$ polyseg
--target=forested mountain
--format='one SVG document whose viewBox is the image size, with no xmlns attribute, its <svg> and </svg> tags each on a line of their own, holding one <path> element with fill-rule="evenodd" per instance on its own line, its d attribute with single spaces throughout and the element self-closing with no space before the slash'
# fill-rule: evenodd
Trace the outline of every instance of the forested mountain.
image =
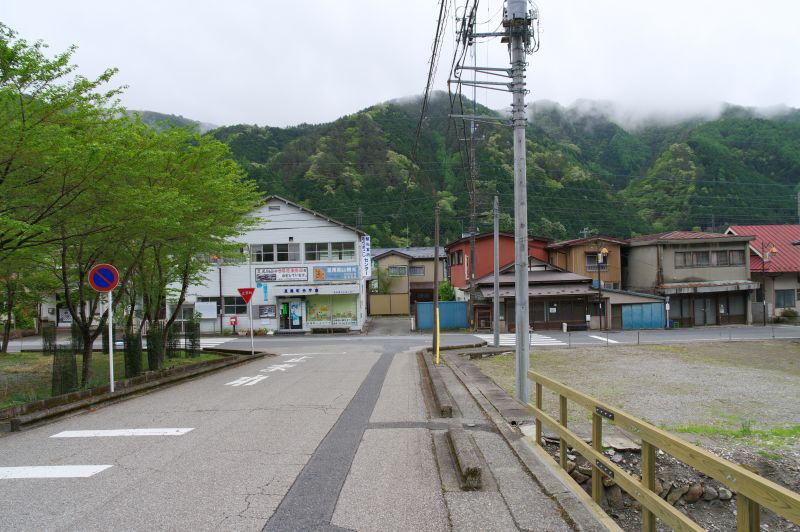
<svg viewBox="0 0 800 532">
<path fill-rule="evenodd" d="M 718 118 L 698 118 L 669 125 L 654 123 L 626 129 L 614 121 L 610 110 L 598 104 L 567 108 L 542 101 L 530 107 L 527 168 L 530 232 L 558 239 L 576 237 L 582 228 L 620 237 L 672 229 L 721 229 L 732 223 L 791 223 L 797 221 L 797 192 L 800 181 L 800 111 L 791 109 L 767 119 L 754 110 L 728 106 Z M 464 125 L 448 118 L 451 108 L 448 96 L 439 92 L 432 96 L 415 154 L 414 150 L 421 98 L 382 103 L 327 124 L 279 128 L 238 125 L 216 129 L 209 134 L 225 142 L 263 192 L 281 195 L 369 232 L 380 246 L 432 243 L 435 201 L 442 207 L 442 240 L 452 239 L 469 230 L 468 155 Z M 476 143 L 478 174 L 476 190 L 480 230 L 490 230 L 492 195 L 500 195 L 502 226 L 512 230 L 513 184 L 512 134 L 508 126 L 480 123 Z M 499 113 L 477 106 L 476 113 L 500 117 Z M 471 102 L 463 102 L 471 115 Z"/>
<path fill-rule="evenodd" d="M 218 126 L 208 123 L 200 122 L 177 115 L 160 113 L 152 111 L 128 111 L 128 115 L 138 115 L 143 123 L 160 130 L 169 127 L 175 127 L 188 128 L 201 134 L 217 128 Z"/>
</svg>

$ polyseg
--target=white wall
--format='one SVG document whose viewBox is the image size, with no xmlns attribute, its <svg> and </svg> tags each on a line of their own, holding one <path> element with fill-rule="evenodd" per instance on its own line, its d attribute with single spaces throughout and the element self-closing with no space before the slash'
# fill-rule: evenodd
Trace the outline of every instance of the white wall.
<svg viewBox="0 0 800 532">
<path fill-rule="evenodd" d="M 263 305 L 277 305 L 276 296 L 282 297 L 283 288 L 312 288 L 323 293 L 357 293 L 358 324 L 350 329 L 361 329 L 366 315 L 366 302 L 365 279 L 359 266 L 361 257 L 360 236 L 357 232 L 272 198 L 266 205 L 254 212 L 254 216 L 262 220 L 259 226 L 236 239 L 244 245 L 299 243 L 301 260 L 297 262 L 246 263 L 233 266 L 216 267 L 207 275 L 204 284 L 190 286 L 187 292 L 186 304 L 191 305 L 200 297 L 233 296 L 238 296 L 238 288 L 251 287 L 256 288 L 251 302 L 255 316 L 251 326 L 257 328 L 278 329 L 278 319 L 258 319 L 258 306 Z M 345 261 L 305 261 L 304 243 L 354 242 L 356 253 L 354 259 Z M 255 274 L 256 268 L 301 267 L 308 269 L 308 281 L 278 282 L 266 282 L 267 290 L 266 298 L 263 288 L 256 287 Z M 357 266 L 359 279 L 342 281 L 314 281 L 313 266 Z M 219 317 L 204 317 L 201 321 L 202 331 L 219 331 Z M 237 331 L 250 328 L 251 322 L 247 315 L 238 315 Z M 228 314 L 223 319 L 223 328 L 230 328 Z M 222 290 L 220 291 L 220 268 L 222 273 Z M 269 210 L 270 205 L 281 210 Z"/>
</svg>

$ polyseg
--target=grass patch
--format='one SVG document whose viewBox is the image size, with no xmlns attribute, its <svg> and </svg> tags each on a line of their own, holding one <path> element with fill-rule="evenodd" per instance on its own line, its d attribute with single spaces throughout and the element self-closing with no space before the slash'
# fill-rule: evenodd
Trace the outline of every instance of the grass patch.
<svg viewBox="0 0 800 532">
<path fill-rule="evenodd" d="M 53 362 L 52 356 L 46 356 L 39 352 L 16 353 L 0 354 L 0 409 L 41 399 L 51 396 L 52 366 Z M 91 360 L 93 375 L 85 389 L 89 389 L 109 384 L 108 353 L 94 352 Z M 191 365 L 221 358 L 217 353 L 198 352 L 196 357 L 189 358 L 185 352 L 179 351 L 177 357 L 164 359 L 164 370 Z M 114 355 L 114 370 L 115 380 L 125 379 L 124 353 L 118 349 Z M 82 357 L 79 353 L 77 357 L 78 375 L 82 372 Z M 143 352 L 142 368 L 147 368 L 147 353 Z"/>
<path fill-rule="evenodd" d="M 764 429 L 753 429 L 751 421 L 745 419 L 739 429 L 733 429 L 710 425 L 688 425 L 672 427 L 666 426 L 662 428 L 671 432 L 700 435 L 715 438 L 728 438 L 745 440 L 752 444 L 769 448 L 779 448 L 794 444 L 800 437 L 800 424 Z M 759 454 L 766 452 L 762 449 Z"/>
</svg>

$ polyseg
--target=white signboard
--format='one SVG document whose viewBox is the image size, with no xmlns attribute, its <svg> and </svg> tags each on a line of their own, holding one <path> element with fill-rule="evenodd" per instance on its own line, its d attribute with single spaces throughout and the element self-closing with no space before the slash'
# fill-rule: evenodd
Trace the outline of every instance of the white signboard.
<svg viewBox="0 0 800 532">
<path fill-rule="evenodd" d="M 362 275 L 367 278 L 371 277 L 372 264 L 371 251 L 371 240 L 369 235 L 363 235 L 361 238 L 361 263 Z"/>
<path fill-rule="evenodd" d="M 215 301 L 210 302 L 195 302 L 194 312 L 201 315 L 201 317 L 205 319 L 214 318 L 218 317 L 217 304 Z"/>
<path fill-rule="evenodd" d="M 257 283 L 296 281 L 308 281 L 308 269 L 305 267 L 273 267 L 269 268 L 255 268 L 255 279 Z"/>
</svg>

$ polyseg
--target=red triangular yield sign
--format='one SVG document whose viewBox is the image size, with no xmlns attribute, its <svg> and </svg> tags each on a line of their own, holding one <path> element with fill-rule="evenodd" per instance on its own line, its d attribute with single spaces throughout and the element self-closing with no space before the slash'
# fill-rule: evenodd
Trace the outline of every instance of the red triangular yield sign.
<svg viewBox="0 0 800 532">
<path fill-rule="evenodd" d="M 249 303 L 250 300 L 255 290 L 254 288 L 239 288 L 238 290 L 242 298 L 244 299 L 245 303 Z"/>
</svg>

